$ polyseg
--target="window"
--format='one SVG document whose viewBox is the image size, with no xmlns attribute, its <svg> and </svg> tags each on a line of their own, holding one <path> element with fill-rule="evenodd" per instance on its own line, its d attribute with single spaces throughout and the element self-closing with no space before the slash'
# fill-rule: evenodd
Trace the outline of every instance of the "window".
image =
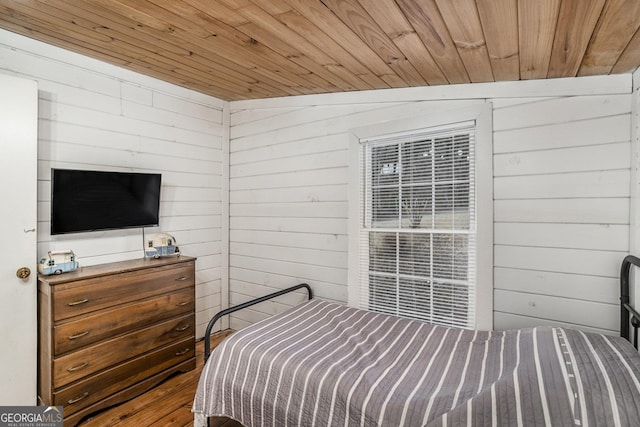
<svg viewBox="0 0 640 427">
<path fill-rule="evenodd" d="M 487 324 L 486 318 L 490 318 L 491 284 L 478 305 L 478 238 L 487 233 L 478 233 L 478 206 L 476 145 L 477 123 L 476 119 L 435 126 L 431 126 L 399 132 L 355 136 L 357 140 L 358 221 L 357 228 L 357 242 L 349 247 L 357 250 L 357 262 L 350 261 L 350 270 L 357 269 L 357 296 L 353 302 L 350 286 L 350 301 L 363 308 L 444 325 L 472 328 Z M 488 244 L 484 241 L 483 247 L 492 248 L 490 238 Z M 478 308 L 482 313 L 480 323 L 477 318 Z M 489 315 L 485 306 L 488 299 Z"/>
</svg>

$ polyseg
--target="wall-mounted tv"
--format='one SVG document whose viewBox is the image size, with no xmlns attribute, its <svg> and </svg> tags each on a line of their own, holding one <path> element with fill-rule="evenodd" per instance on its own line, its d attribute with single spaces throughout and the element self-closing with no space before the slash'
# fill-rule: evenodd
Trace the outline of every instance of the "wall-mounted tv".
<svg viewBox="0 0 640 427">
<path fill-rule="evenodd" d="M 53 168 L 51 175 L 51 235 L 92 231 L 154 226 L 159 225 L 159 214 L 161 174 L 153 173 L 143 173 L 58 169 Z"/>
</svg>

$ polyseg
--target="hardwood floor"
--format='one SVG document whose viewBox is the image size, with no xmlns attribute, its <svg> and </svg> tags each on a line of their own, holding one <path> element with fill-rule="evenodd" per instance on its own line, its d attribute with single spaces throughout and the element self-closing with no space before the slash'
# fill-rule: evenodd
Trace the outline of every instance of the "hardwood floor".
<svg viewBox="0 0 640 427">
<path fill-rule="evenodd" d="M 94 427 L 115 426 L 119 427 L 172 426 L 193 426 L 193 416 L 191 409 L 194 395 L 203 366 L 204 341 L 196 343 L 197 365 L 195 370 L 172 377 L 148 392 L 128 401 L 93 415 L 79 424 L 80 427 Z M 242 427 L 238 422 L 225 418 L 216 418 L 211 421 L 211 427 Z M 225 331 L 212 335 L 211 342 L 213 348 L 232 331 Z"/>
</svg>

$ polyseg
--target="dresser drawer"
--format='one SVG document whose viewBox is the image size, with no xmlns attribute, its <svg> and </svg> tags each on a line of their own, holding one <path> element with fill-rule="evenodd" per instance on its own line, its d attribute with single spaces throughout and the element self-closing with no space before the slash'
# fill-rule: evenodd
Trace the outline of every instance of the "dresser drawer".
<svg viewBox="0 0 640 427">
<path fill-rule="evenodd" d="M 139 271 L 112 275 L 108 277 L 99 277 L 55 285 L 53 303 L 53 319 L 57 322 L 61 320 L 88 313 L 93 311 L 118 305 L 191 286 L 195 283 L 193 264 L 189 263 L 180 267 L 172 266 L 162 267 Z"/>
<path fill-rule="evenodd" d="M 195 342 L 193 337 L 179 342 L 144 355 L 88 378 L 54 393 L 53 404 L 64 406 L 64 413 L 65 417 L 82 409 L 122 389 L 130 386 L 144 379 L 182 362 L 195 357 Z"/>
<path fill-rule="evenodd" d="M 70 351 L 76 350 L 96 342 L 122 334 L 134 329 L 145 327 L 183 314 L 194 312 L 195 308 L 195 297 L 193 288 L 186 288 L 173 293 L 165 294 L 129 304 L 95 312 L 74 320 L 54 326 L 53 338 L 54 350 L 54 355 L 59 356 Z"/>
<path fill-rule="evenodd" d="M 195 319 L 193 313 L 111 339 L 98 343 L 53 359 L 53 388 L 57 389 L 79 379 L 95 373 L 110 366 L 126 361 L 144 353 L 179 340 L 195 337 Z"/>
</svg>

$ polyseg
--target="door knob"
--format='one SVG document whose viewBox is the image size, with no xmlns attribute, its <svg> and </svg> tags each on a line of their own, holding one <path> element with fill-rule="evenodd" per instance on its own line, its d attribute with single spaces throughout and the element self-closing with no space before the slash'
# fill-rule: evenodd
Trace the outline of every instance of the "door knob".
<svg viewBox="0 0 640 427">
<path fill-rule="evenodd" d="M 27 267 L 20 267 L 16 272 L 16 276 L 21 279 L 25 279 L 30 276 L 31 272 L 31 270 Z"/>
</svg>

